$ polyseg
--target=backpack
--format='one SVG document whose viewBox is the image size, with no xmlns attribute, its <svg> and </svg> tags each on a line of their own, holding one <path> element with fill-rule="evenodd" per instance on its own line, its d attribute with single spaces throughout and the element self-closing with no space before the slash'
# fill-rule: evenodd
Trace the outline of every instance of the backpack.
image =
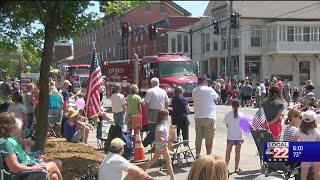
<svg viewBox="0 0 320 180">
<path fill-rule="evenodd" d="M 126 135 L 122 130 L 120 125 L 111 125 L 108 136 L 107 140 L 105 142 L 104 150 L 106 153 L 109 152 L 110 148 L 110 144 L 113 139 L 118 138 L 122 139 L 126 144 L 124 147 L 124 152 L 122 156 L 126 159 L 130 159 L 132 156 L 133 150 L 133 146 L 132 141 L 130 135 Z"/>
</svg>

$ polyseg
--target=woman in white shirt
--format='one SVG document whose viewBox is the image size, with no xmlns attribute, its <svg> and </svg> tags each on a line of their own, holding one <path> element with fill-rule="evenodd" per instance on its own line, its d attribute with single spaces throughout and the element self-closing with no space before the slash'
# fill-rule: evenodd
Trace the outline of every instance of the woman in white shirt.
<svg viewBox="0 0 320 180">
<path fill-rule="evenodd" d="M 232 104 L 232 109 L 234 109 L 226 114 L 223 122 L 225 123 L 228 129 L 227 138 L 227 144 L 225 160 L 225 161 L 228 165 L 230 160 L 230 155 L 233 147 L 235 144 L 235 172 L 238 172 L 242 170 L 239 167 L 240 156 L 241 146 L 244 142 L 244 137 L 243 132 L 240 128 L 239 123 L 240 119 L 243 117 L 243 113 L 239 112 L 238 108 L 240 107 L 240 101 L 236 99 L 234 99 L 231 104 Z"/>
</svg>

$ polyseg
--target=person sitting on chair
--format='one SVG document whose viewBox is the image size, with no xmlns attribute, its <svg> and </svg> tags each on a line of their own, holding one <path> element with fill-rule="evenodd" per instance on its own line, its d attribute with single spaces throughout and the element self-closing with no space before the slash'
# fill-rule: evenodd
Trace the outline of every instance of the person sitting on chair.
<svg viewBox="0 0 320 180">
<path fill-rule="evenodd" d="M 81 140 L 83 140 L 83 143 L 88 144 L 88 140 L 89 130 L 92 129 L 92 125 L 90 128 L 85 122 L 83 122 L 80 120 L 78 120 L 85 117 L 79 115 L 79 111 L 74 109 L 73 107 L 69 107 L 68 110 L 65 115 L 68 119 L 65 124 L 64 127 L 64 136 L 67 140 L 67 141 L 76 143 L 80 141 Z"/>
</svg>

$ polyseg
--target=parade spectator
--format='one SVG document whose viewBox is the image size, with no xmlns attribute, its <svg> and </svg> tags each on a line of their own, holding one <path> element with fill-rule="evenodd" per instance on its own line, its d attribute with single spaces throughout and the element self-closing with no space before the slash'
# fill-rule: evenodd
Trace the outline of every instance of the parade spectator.
<svg viewBox="0 0 320 180">
<path fill-rule="evenodd" d="M 245 83 L 241 88 L 241 95 L 242 99 L 241 104 L 243 108 L 246 104 L 247 107 L 252 104 L 251 103 L 251 102 L 253 90 L 252 86 L 250 85 L 248 81 L 245 81 Z"/>
<path fill-rule="evenodd" d="M 104 77 L 102 80 L 102 84 L 99 90 L 100 100 L 102 103 L 103 97 L 106 93 L 105 81 Z"/>
<path fill-rule="evenodd" d="M 228 166 L 230 160 L 230 156 L 233 146 L 235 146 L 235 172 L 238 172 L 242 170 L 239 168 L 240 154 L 241 150 L 241 146 L 244 142 L 244 136 L 243 132 L 240 128 L 239 123 L 240 119 L 242 118 L 244 114 L 240 112 L 239 113 L 240 102 L 237 100 L 233 100 L 231 104 L 233 110 L 227 113 L 225 116 L 223 121 L 226 125 L 228 129 L 227 136 L 227 144 L 225 160 Z"/>
<path fill-rule="evenodd" d="M 50 122 L 51 123 L 57 123 L 58 125 L 58 126 L 59 132 L 56 132 L 57 135 L 61 134 L 60 133 L 61 123 L 62 117 L 62 113 L 63 103 L 64 103 L 62 95 L 61 96 L 55 86 L 50 86 L 49 91 L 49 110 L 48 115 L 51 117 Z"/>
<path fill-rule="evenodd" d="M 293 101 L 294 105 L 296 105 L 299 95 L 299 91 L 300 91 L 298 87 L 296 85 L 293 89 Z"/>
<path fill-rule="evenodd" d="M 209 79 L 204 76 L 200 76 L 198 80 L 199 85 L 193 90 L 192 95 L 193 100 L 194 104 L 194 113 L 196 132 L 196 139 L 195 143 L 196 149 L 196 158 L 199 158 L 201 150 L 202 140 L 205 139 L 207 154 L 211 154 L 212 148 L 213 139 L 215 135 L 215 129 L 216 111 L 215 102 L 219 97 L 215 90 L 210 87 L 208 87 L 208 83 Z"/>
<path fill-rule="evenodd" d="M 131 116 L 134 115 L 141 115 L 141 98 L 138 94 L 139 90 L 138 86 L 134 84 L 132 84 L 130 88 L 130 94 L 127 98 L 128 107 L 127 122 L 127 127 L 130 134 L 131 136 L 132 130 L 132 120 Z"/>
<path fill-rule="evenodd" d="M 287 102 L 288 106 L 289 107 L 290 107 L 291 91 L 291 87 L 289 83 L 288 79 L 285 79 L 283 89 L 283 97 L 286 102 Z"/>
<path fill-rule="evenodd" d="M 267 99 L 263 101 L 262 107 L 264 108 L 265 116 L 266 114 L 267 124 L 272 134 L 275 141 L 279 141 L 280 139 L 281 134 L 282 130 L 281 120 L 283 116 L 284 104 L 282 97 L 281 92 L 279 88 L 275 86 L 272 86 L 270 90 L 269 95 Z"/>
<path fill-rule="evenodd" d="M 27 166 L 27 164 L 19 163 L 19 159 L 21 161 L 20 156 L 17 156 L 16 152 L 14 148 L 7 138 L 13 137 L 18 134 L 17 131 L 19 129 L 17 123 L 14 116 L 10 113 L 5 112 L 0 114 L 0 150 L 1 148 L 0 154 L 5 164 L 5 167 L 9 170 L 14 173 L 19 173 L 23 171 L 38 170 L 46 170 L 51 172 L 50 177 L 50 179 L 55 180 L 61 180 L 63 179 L 61 173 L 55 163 L 52 162 L 50 163 L 35 164 L 33 165 L 31 164 Z"/>
<path fill-rule="evenodd" d="M 28 122 L 27 119 L 27 110 L 23 103 L 23 99 L 22 95 L 18 92 L 15 92 L 12 97 L 12 99 L 13 103 L 9 106 L 8 111 L 13 113 L 16 119 L 17 119 L 22 122 L 22 137 L 25 137 L 25 135 L 24 133 L 27 127 Z"/>
<path fill-rule="evenodd" d="M 283 88 L 284 88 L 283 82 L 282 82 L 280 77 L 277 77 L 276 80 L 276 86 L 279 87 L 281 94 L 283 92 Z"/>
<path fill-rule="evenodd" d="M 315 112 L 311 111 L 307 111 L 303 114 L 302 119 L 304 121 L 302 121 L 298 132 L 295 137 L 295 141 L 299 141 L 302 142 L 306 141 L 311 142 L 319 142 L 320 140 L 320 133 L 318 129 L 317 128 L 317 124 L 316 120 L 317 116 Z M 314 177 L 314 179 L 320 179 L 320 173 L 319 175 L 320 166 L 320 162 L 301 162 L 301 179 L 304 180 L 307 178 L 308 172 L 310 167 L 312 166 Z"/>
<path fill-rule="evenodd" d="M 155 138 L 155 143 L 154 141 L 155 149 L 155 153 L 152 159 L 145 164 L 143 168 L 145 170 L 147 169 L 155 163 L 160 157 L 162 155 L 166 161 L 166 165 L 168 172 L 170 176 L 170 180 L 175 180 L 175 179 L 172 167 L 171 160 L 169 153 L 168 146 L 168 140 L 169 134 L 165 124 L 165 121 L 168 121 L 169 112 L 166 110 L 161 110 L 158 112 L 157 123 Z"/>
<path fill-rule="evenodd" d="M 192 166 L 187 178 L 187 180 L 228 180 L 228 168 L 226 162 L 224 162 L 221 158 L 221 157 L 213 155 L 207 155 L 197 159 Z"/>
<path fill-rule="evenodd" d="M 126 102 L 125 98 L 123 94 L 121 94 L 121 85 L 117 83 L 113 87 L 113 93 L 111 97 L 111 103 L 113 115 L 114 121 L 116 125 L 120 125 L 123 130 L 124 128 L 125 118 L 126 106 Z"/>
<path fill-rule="evenodd" d="M 158 112 L 162 109 L 168 109 L 169 101 L 169 99 L 166 91 L 163 89 L 159 87 L 159 79 L 157 78 L 152 78 L 151 81 L 151 88 L 147 90 L 144 101 L 145 105 L 145 109 L 149 122 L 149 123 L 154 124 L 156 123 L 158 115 Z M 153 127 L 152 125 L 151 129 Z"/>
<path fill-rule="evenodd" d="M 116 138 L 111 141 L 110 146 L 110 150 L 101 164 L 99 170 L 99 175 L 98 173 L 99 180 L 108 180 L 106 179 L 115 180 L 119 180 L 124 178 L 125 177 L 124 172 L 128 173 L 127 174 L 127 178 L 146 180 L 150 179 L 150 176 L 144 171 L 140 168 L 134 165 L 129 163 L 126 159 L 121 156 L 124 152 L 124 147 L 125 143 L 122 139 L 118 138 Z"/>
<path fill-rule="evenodd" d="M 62 93 L 64 103 L 63 104 L 63 110 L 66 111 L 68 110 L 68 106 L 69 94 L 69 89 L 72 85 L 69 80 L 64 80 L 63 85 L 59 92 L 61 95 Z"/>
<path fill-rule="evenodd" d="M 285 125 L 289 125 L 285 128 L 283 136 L 283 141 L 288 142 L 295 141 L 295 137 L 299 130 L 299 126 L 301 125 L 302 120 L 302 116 L 300 112 L 296 110 L 290 110 L 288 113 L 288 117 L 285 121 Z M 286 165 L 289 165 L 291 168 L 298 167 L 302 164 L 301 163 L 293 162 L 286 162 Z M 299 170 L 299 174 L 296 174 L 294 175 L 296 180 L 300 179 L 300 168 Z"/>
<path fill-rule="evenodd" d="M 73 107 L 69 107 L 68 110 L 65 115 L 68 119 L 65 123 L 64 128 L 64 137 L 68 140 L 66 141 L 77 143 L 81 140 L 86 144 L 88 144 L 88 137 L 90 128 L 86 124 L 86 123 L 78 119 L 85 118 L 79 115 L 79 111 L 74 109 Z"/>
<path fill-rule="evenodd" d="M 6 76 L 3 83 L 1 83 L 0 88 L 0 113 L 2 112 L 6 112 L 10 104 L 11 98 L 11 96 L 13 92 L 13 88 L 10 82 L 9 83 L 9 78 Z"/>
<path fill-rule="evenodd" d="M 257 86 L 255 90 L 255 108 L 260 108 L 261 106 L 262 97 L 261 99 L 262 96 L 262 92 L 261 94 L 262 91 L 259 83 L 257 81 L 256 86 Z"/>
<path fill-rule="evenodd" d="M 27 116 L 28 126 L 27 124 L 28 129 L 32 129 L 35 116 L 35 106 L 36 106 L 38 102 L 37 103 L 33 95 L 34 89 L 35 87 L 33 83 L 28 83 L 26 88 L 27 92 L 26 92 L 24 100 L 25 106 L 27 110 Z"/>
<path fill-rule="evenodd" d="M 183 94 L 183 89 L 181 86 L 177 86 L 175 89 L 175 96 L 172 100 L 172 115 L 171 113 L 172 124 L 177 126 L 177 136 L 178 138 L 181 130 L 182 134 L 183 140 L 189 140 L 189 126 L 190 122 L 188 118 L 188 113 L 190 113 L 190 109 L 188 101 L 188 99 L 182 96 Z"/>
<path fill-rule="evenodd" d="M 263 101 L 265 99 L 266 95 L 266 88 L 263 80 L 261 80 L 259 85 L 261 89 L 261 101 Z"/>
<path fill-rule="evenodd" d="M 220 91 L 221 91 L 221 101 L 223 105 L 226 103 L 227 95 L 226 82 L 223 80 L 222 79 Z"/>
<path fill-rule="evenodd" d="M 271 84 L 268 77 L 265 77 L 265 83 L 264 83 L 266 90 L 266 96 L 264 97 L 268 97 L 270 88 L 271 88 Z"/>
</svg>

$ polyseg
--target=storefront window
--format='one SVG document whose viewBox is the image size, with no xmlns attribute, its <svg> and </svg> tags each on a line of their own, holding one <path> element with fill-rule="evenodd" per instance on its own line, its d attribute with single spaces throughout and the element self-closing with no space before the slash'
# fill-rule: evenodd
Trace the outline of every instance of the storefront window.
<svg viewBox="0 0 320 180">
<path fill-rule="evenodd" d="M 253 84 L 260 81 L 261 77 L 260 76 L 260 71 L 261 57 L 259 56 L 245 56 L 245 76 L 252 80 L 252 82 Z"/>
<path fill-rule="evenodd" d="M 299 80 L 299 85 L 304 85 L 306 80 L 309 80 L 310 78 L 310 62 L 300 62 L 299 65 L 299 74 L 300 72 L 299 77 L 300 75 Z"/>
</svg>

